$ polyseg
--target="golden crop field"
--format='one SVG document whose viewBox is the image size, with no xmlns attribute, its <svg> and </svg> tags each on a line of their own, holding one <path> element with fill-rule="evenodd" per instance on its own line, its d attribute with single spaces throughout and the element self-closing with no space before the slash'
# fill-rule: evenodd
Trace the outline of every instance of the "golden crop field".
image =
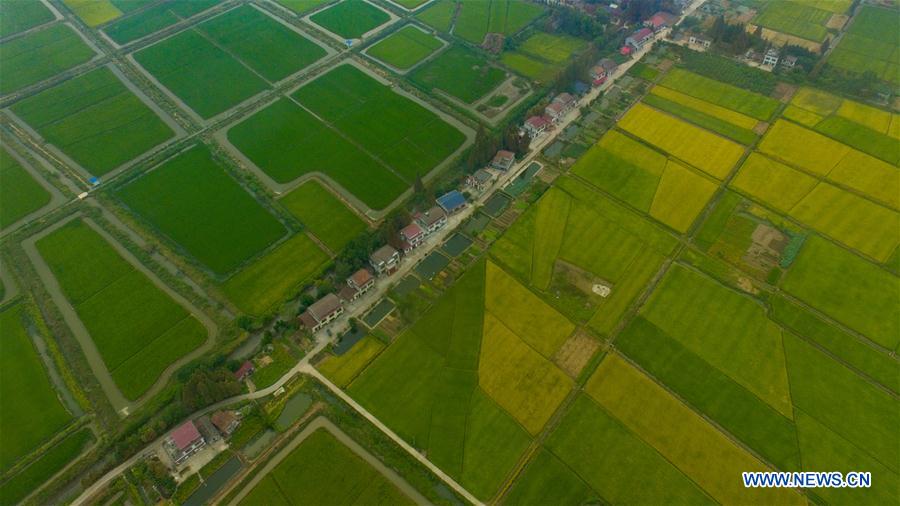
<svg viewBox="0 0 900 506">
<path fill-rule="evenodd" d="M 743 153 L 743 147 L 736 143 L 646 106 L 642 104 L 637 104 L 619 121 L 619 126 L 624 129 L 697 168 L 719 179 L 724 179 Z"/>
<path fill-rule="evenodd" d="M 822 181 L 789 213 L 802 222 L 843 243 L 881 262 L 886 261 L 900 242 L 900 237 L 897 233 L 900 228 L 900 214 L 894 211 Z"/>
<path fill-rule="evenodd" d="M 108 0 L 63 0 L 65 4 L 75 12 L 88 26 L 95 27 L 120 17 L 122 13 L 119 9 Z"/>
<path fill-rule="evenodd" d="M 687 231 L 719 186 L 712 181 L 675 161 L 669 161 L 659 183 L 650 208 L 650 215 L 682 233 Z"/>
<path fill-rule="evenodd" d="M 731 186 L 755 198 L 772 206 L 779 211 L 788 212 L 810 192 L 819 183 L 817 179 L 758 153 L 752 153 L 744 162 L 736 177 L 731 181 Z"/>
<path fill-rule="evenodd" d="M 833 113 L 841 105 L 842 99 L 839 97 L 818 89 L 803 87 L 794 94 L 791 100 L 791 104 L 821 116 L 827 116 Z"/>
<path fill-rule="evenodd" d="M 900 209 L 900 170 L 888 163 L 855 150 L 851 150 L 829 174 L 828 179 L 863 193 L 895 209 Z"/>
<path fill-rule="evenodd" d="M 663 86 L 655 86 L 650 93 L 661 97 L 722 120 L 745 129 L 753 129 L 759 121 L 751 117 L 721 106 L 716 105 Z"/>
<path fill-rule="evenodd" d="M 561 369 L 535 351 L 510 329 L 488 311 L 484 316 L 484 331 L 482 339 L 479 364 L 479 386 L 533 435 L 538 433 L 575 384 Z"/>
<path fill-rule="evenodd" d="M 792 104 L 789 104 L 783 113 L 784 117 L 808 127 L 812 128 L 821 121 L 824 117 L 816 113 Z"/>
<path fill-rule="evenodd" d="M 609 412 L 633 432 L 651 445 L 721 504 L 753 503 L 758 504 L 805 504 L 804 499 L 795 490 L 786 489 L 744 488 L 739 476 L 742 472 L 771 470 L 751 454 L 738 446 L 694 411 L 674 397 L 616 354 L 609 354 L 585 386 L 585 390 Z"/>
<path fill-rule="evenodd" d="M 892 117 L 897 115 L 873 107 L 849 100 L 844 100 L 838 109 L 836 114 L 880 133 L 887 134 L 891 127 Z"/>
<path fill-rule="evenodd" d="M 611 153 L 643 169 L 647 170 L 656 175 L 661 175 L 666 166 L 667 160 L 666 156 L 627 136 L 615 130 L 609 130 L 601 139 L 598 144 L 600 146 Z"/>
<path fill-rule="evenodd" d="M 847 146 L 808 129 L 784 120 L 778 120 L 769 130 L 760 144 L 758 150 L 775 158 L 783 160 L 817 175 L 826 176 L 851 149 Z"/>
</svg>

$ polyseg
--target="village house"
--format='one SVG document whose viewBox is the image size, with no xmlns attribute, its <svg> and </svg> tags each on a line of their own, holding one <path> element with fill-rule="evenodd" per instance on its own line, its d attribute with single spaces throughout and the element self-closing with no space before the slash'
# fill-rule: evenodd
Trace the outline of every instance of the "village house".
<svg viewBox="0 0 900 506">
<path fill-rule="evenodd" d="M 473 174 L 468 175 L 465 182 L 466 186 L 479 191 L 482 191 L 489 187 L 493 180 L 493 176 L 487 169 L 479 169 Z"/>
<path fill-rule="evenodd" d="M 608 58 L 603 58 L 590 71 L 593 86 L 598 86 L 604 83 L 614 73 L 618 66 L 614 61 Z"/>
<path fill-rule="evenodd" d="M 318 331 L 333 321 L 345 311 L 340 300 L 335 294 L 332 293 L 327 295 L 310 305 L 299 317 L 300 322 L 305 328 L 314 333 Z"/>
<path fill-rule="evenodd" d="M 574 108 L 577 103 L 575 97 L 568 93 L 560 93 L 546 106 L 544 111 L 546 116 L 554 123 L 558 123 L 562 121 L 566 115 Z"/>
<path fill-rule="evenodd" d="M 451 215 L 459 211 L 465 207 L 467 203 L 464 195 L 455 189 L 437 198 L 437 203 L 444 211 L 447 215 Z"/>
<path fill-rule="evenodd" d="M 166 451 L 176 465 L 179 466 L 204 447 L 206 443 L 193 421 L 189 420 L 173 430 L 165 440 L 163 445 Z"/>
<path fill-rule="evenodd" d="M 652 42 L 654 33 L 652 29 L 644 27 L 636 31 L 626 38 L 625 43 L 627 47 L 634 51 L 639 51 L 648 43 Z M 624 54 L 630 54 L 630 51 Z"/>
<path fill-rule="evenodd" d="M 796 65 L 798 60 L 797 56 L 789 55 L 781 60 L 781 65 L 786 68 L 794 68 Z"/>
<path fill-rule="evenodd" d="M 203 415 L 196 420 L 196 425 L 200 433 L 207 444 L 211 444 L 215 443 L 221 439 L 221 435 L 217 428 L 213 425 L 209 416 Z"/>
<path fill-rule="evenodd" d="M 362 268 L 346 279 L 346 285 L 341 290 L 339 294 L 342 299 L 346 301 L 355 301 L 372 288 L 375 283 L 375 278 L 368 269 Z"/>
<path fill-rule="evenodd" d="M 402 229 L 399 233 L 402 243 L 402 250 L 404 254 L 408 254 L 420 245 L 427 235 L 417 223 L 413 222 Z"/>
<path fill-rule="evenodd" d="M 240 423 L 240 421 L 235 414 L 235 412 L 230 410 L 226 411 L 217 411 L 212 414 L 211 419 L 212 424 L 218 429 L 219 433 L 226 437 L 232 434 L 236 430 Z"/>
<path fill-rule="evenodd" d="M 447 223 L 447 215 L 439 206 L 435 206 L 423 213 L 417 214 L 416 221 L 423 230 L 426 236 L 430 235 L 446 225 Z"/>
<path fill-rule="evenodd" d="M 248 377 L 254 373 L 255 369 L 253 363 L 248 360 L 243 363 L 239 369 L 235 371 L 234 375 L 237 381 L 244 381 Z"/>
<path fill-rule="evenodd" d="M 400 260 L 400 254 L 396 249 L 389 245 L 385 245 L 372 253 L 369 258 L 370 263 L 377 275 L 390 274 L 396 270 Z"/>
<path fill-rule="evenodd" d="M 762 64 L 766 66 L 771 66 L 773 67 L 777 65 L 779 60 L 779 54 L 778 50 L 774 48 L 770 48 L 765 54 Z"/>
<path fill-rule="evenodd" d="M 651 28 L 655 34 L 667 28 L 673 26 L 677 20 L 677 16 L 664 11 L 659 11 L 644 22 L 644 26 Z"/>
<path fill-rule="evenodd" d="M 524 128 L 525 133 L 532 139 L 533 139 L 542 134 L 547 130 L 551 123 L 550 121 L 542 116 L 532 116 L 525 121 Z"/>
<path fill-rule="evenodd" d="M 503 171 L 509 170 L 515 162 L 515 155 L 513 152 L 506 150 L 499 150 L 495 155 L 491 162 L 491 167 Z"/>
<path fill-rule="evenodd" d="M 689 44 L 699 46 L 705 49 L 709 49 L 711 46 L 711 40 L 700 36 L 692 35 L 689 38 Z"/>
</svg>

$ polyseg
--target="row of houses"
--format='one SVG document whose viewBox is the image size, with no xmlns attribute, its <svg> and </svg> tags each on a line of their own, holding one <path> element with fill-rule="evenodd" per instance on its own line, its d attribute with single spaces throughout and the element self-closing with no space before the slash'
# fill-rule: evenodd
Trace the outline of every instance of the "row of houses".
<svg viewBox="0 0 900 506">
<path fill-rule="evenodd" d="M 663 11 L 659 11 L 649 18 L 643 23 L 643 27 L 635 31 L 626 38 L 624 46 L 620 49 L 620 53 L 624 55 L 629 55 L 640 50 L 653 41 L 656 34 L 675 25 L 679 16 Z"/>
<path fill-rule="evenodd" d="M 523 126 L 523 133 L 533 139 L 537 137 L 563 120 L 567 114 L 577 106 L 577 101 L 575 97 L 569 93 L 564 92 L 555 96 L 551 102 L 544 108 L 543 115 L 537 115 L 529 117 L 525 122 Z"/>
<path fill-rule="evenodd" d="M 211 416 L 205 415 L 195 420 L 189 420 L 180 425 L 170 432 L 163 442 L 163 448 L 176 466 L 181 466 L 191 457 L 207 446 L 231 435 L 240 424 L 240 418 L 237 412 L 229 410 L 215 411 Z"/>
<path fill-rule="evenodd" d="M 357 300 L 374 287 L 376 282 L 376 275 L 389 275 L 396 271 L 401 261 L 401 254 L 408 254 L 424 243 L 425 239 L 446 226 L 449 216 L 461 210 L 467 203 L 465 197 L 459 192 L 454 190 L 436 199 L 436 205 L 424 212 L 415 214 L 412 221 L 399 232 L 401 243 L 401 252 L 390 245 L 384 245 L 373 252 L 369 258 L 369 263 L 374 273 L 367 268 L 361 268 L 347 279 L 345 284 L 336 294 L 330 293 L 316 301 L 298 316 L 299 323 L 309 331 L 315 333 L 334 321 L 344 313 L 344 305 Z"/>
</svg>

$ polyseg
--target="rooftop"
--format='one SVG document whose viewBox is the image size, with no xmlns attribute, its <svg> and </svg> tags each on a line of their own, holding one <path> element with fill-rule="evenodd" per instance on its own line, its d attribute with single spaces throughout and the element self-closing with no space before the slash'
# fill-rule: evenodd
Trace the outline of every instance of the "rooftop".
<svg viewBox="0 0 900 506">
<path fill-rule="evenodd" d="M 356 286 L 362 286 L 369 282 L 369 281 L 373 279 L 371 272 L 365 268 L 361 268 L 349 277 Z"/>
<path fill-rule="evenodd" d="M 437 201 L 438 205 L 445 211 L 449 213 L 465 205 L 466 201 L 465 197 L 458 190 L 453 190 L 438 198 Z"/>
<path fill-rule="evenodd" d="M 423 232 L 420 226 L 414 222 L 403 228 L 400 232 L 401 235 L 408 240 L 412 239 L 422 234 Z"/>
<path fill-rule="evenodd" d="M 439 206 L 434 206 L 424 213 L 420 215 L 419 220 L 425 227 L 429 227 L 442 219 L 446 218 L 446 214 Z"/>
<path fill-rule="evenodd" d="M 183 450 L 190 446 L 195 441 L 201 437 L 201 436 L 195 424 L 189 420 L 178 427 L 171 432 L 170 437 L 179 450 Z"/>
<path fill-rule="evenodd" d="M 370 257 L 373 263 L 381 263 L 389 261 L 396 253 L 397 255 L 397 250 L 389 245 L 385 245 L 373 252 Z"/>
<path fill-rule="evenodd" d="M 334 293 L 329 293 L 308 307 L 307 312 L 318 321 L 324 320 L 329 315 L 341 307 L 341 303 L 338 297 Z"/>
</svg>

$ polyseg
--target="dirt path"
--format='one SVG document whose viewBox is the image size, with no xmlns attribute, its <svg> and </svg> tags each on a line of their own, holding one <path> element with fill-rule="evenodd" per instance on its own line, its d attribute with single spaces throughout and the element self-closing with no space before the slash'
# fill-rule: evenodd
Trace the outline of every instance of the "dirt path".
<svg viewBox="0 0 900 506">
<path fill-rule="evenodd" d="M 130 411 L 141 405 L 161 390 L 176 369 L 211 349 L 218 333 L 218 328 L 212 320 L 162 281 L 103 229 L 87 218 L 83 218 L 85 223 L 100 234 L 107 242 L 135 268 L 149 278 L 151 282 L 180 304 L 203 324 L 209 336 L 202 345 L 173 363 L 166 368 L 150 389 L 135 401 L 129 401 L 119 390 L 103 360 L 100 353 L 89 332 L 64 294 L 61 287 L 37 249 L 36 242 L 73 220 L 83 216 L 75 214 L 22 241 L 22 246 L 29 259 L 82 349 L 89 365 L 114 409 L 123 417 L 128 415 Z"/>
<path fill-rule="evenodd" d="M 248 495 L 250 491 L 276 467 L 286 457 L 292 452 L 311 434 L 320 428 L 328 431 L 337 439 L 379 472 L 406 495 L 419 505 L 427 505 L 431 503 L 393 470 L 387 467 L 378 459 L 361 446 L 328 419 L 323 416 L 319 416 L 300 432 L 288 445 L 267 461 L 264 467 L 242 489 L 228 505 L 235 506 Z"/>
</svg>

